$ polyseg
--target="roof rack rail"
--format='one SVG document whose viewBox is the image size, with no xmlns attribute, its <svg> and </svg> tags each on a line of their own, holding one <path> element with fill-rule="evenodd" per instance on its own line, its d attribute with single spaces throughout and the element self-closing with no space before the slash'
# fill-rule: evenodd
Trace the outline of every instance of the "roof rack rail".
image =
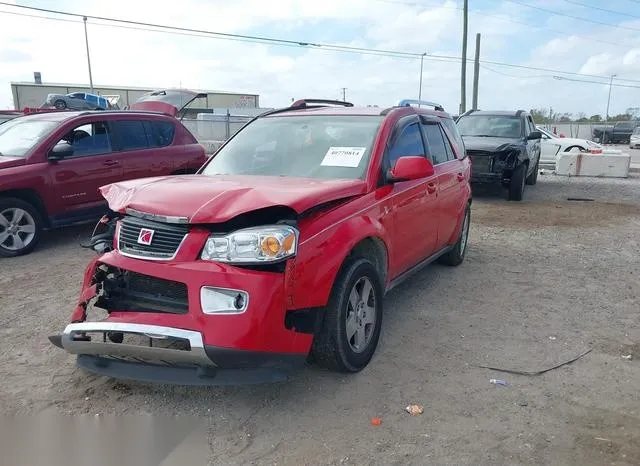
<svg viewBox="0 0 640 466">
<path fill-rule="evenodd" d="M 354 107 L 353 103 L 344 101 L 337 100 L 321 99 L 300 99 L 291 104 L 290 108 L 306 107 L 310 104 L 330 105 L 334 105 L 346 107 Z"/>
<path fill-rule="evenodd" d="M 458 118 L 459 118 L 463 116 L 469 115 L 475 112 L 480 111 L 480 109 L 470 109 L 459 115 Z"/>
<path fill-rule="evenodd" d="M 422 105 L 430 107 L 434 107 L 435 110 L 440 111 L 444 111 L 444 107 L 440 104 L 428 101 L 409 99 L 401 99 L 396 104 L 397 107 L 404 107 L 412 105 L 410 104 L 418 105 Z"/>
<path fill-rule="evenodd" d="M 520 109 L 519 111 L 518 109 L 515 116 L 518 117 L 522 115 L 524 112 L 525 114 L 525 110 Z"/>
</svg>

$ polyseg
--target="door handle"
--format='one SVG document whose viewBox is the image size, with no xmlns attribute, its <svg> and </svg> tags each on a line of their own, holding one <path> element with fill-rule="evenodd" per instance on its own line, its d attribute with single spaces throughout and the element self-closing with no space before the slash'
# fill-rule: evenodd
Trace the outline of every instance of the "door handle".
<svg viewBox="0 0 640 466">
<path fill-rule="evenodd" d="M 111 166 L 118 165 L 119 163 L 118 161 L 114 160 L 108 160 L 103 163 L 104 166 Z"/>
<path fill-rule="evenodd" d="M 460 173 L 457 174 L 457 180 L 460 182 L 466 181 L 465 180 L 464 174 Z"/>
<path fill-rule="evenodd" d="M 436 192 L 437 188 L 435 184 L 436 183 L 430 183 L 428 184 L 427 185 L 427 192 L 430 194 L 432 194 Z"/>
</svg>

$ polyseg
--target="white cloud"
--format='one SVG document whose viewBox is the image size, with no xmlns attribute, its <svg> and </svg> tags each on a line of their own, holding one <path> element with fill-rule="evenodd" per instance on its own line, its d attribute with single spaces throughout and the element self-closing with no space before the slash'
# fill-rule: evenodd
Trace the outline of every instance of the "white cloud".
<svg viewBox="0 0 640 466">
<path fill-rule="evenodd" d="M 347 98 L 359 104 L 389 105 L 399 98 L 417 97 L 420 60 L 330 52 L 312 48 L 286 47 L 109 27 L 89 19 L 89 35 L 94 83 L 98 85 L 121 85 L 163 87 L 177 86 L 260 93 L 262 106 L 286 105 L 292 99 L 307 96 L 337 98 L 342 87 L 347 87 Z M 61 0 L 54 3 L 57 9 L 189 28 L 321 42 L 413 52 L 460 56 L 461 14 L 456 1 L 429 0 L 430 7 L 370 0 L 308 2 L 304 0 L 259 1 L 255 0 L 182 0 L 177 8 L 175 2 L 142 0 L 111 0 L 108 10 L 98 2 Z M 498 1 L 486 14 L 470 14 L 468 55 L 473 56 L 476 31 L 482 33 L 482 58 L 488 60 L 601 75 L 615 74 L 640 79 L 640 33 L 595 26 L 582 31 L 566 23 L 560 27 L 556 17 L 546 24 L 568 31 L 566 36 L 529 28 L 510 20 L 540 23 L 530 18 L 532 11 Z M 83 28 L 81 23 L 59 22 L 0 13 L 0 108 L 11 107 L 10 81 L 31 80 L 33 71 L 41 71 L 45 82 L 88 82 Z M 485 108 L 532 108 L 553 106 L 556 111 L 602 113 L 602 86 L 553 80 L 551 73 L 487 65 L 480 69 L 480 107 Z M 460 62 L 435 60 L 427 58 L 424 63 L 423 97 L 441 102 L 453 113 L 457 113 L 460 96 Z M 616 88 L 612 96 L 612 114 L 639 104 L 637 89 Z M 467 74 L 468 106 L 471 101 L 473 65 L 470 61 Z M 9 7 L 0 7 L 2 11 L 43 15 Z M 619 46 L 595 42 L 593 38 L 627 45 Z M 625 26 L 640 28 L 640 24 L 627 22 Z"/>
</svg>

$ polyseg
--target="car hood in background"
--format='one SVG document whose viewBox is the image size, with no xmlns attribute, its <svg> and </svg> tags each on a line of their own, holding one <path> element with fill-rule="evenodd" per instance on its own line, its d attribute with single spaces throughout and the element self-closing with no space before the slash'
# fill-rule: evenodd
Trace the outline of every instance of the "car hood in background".
<svg viewBox="0 0 640 466">
<path fill-rule="evenodd" d="M 188 105 L 196 99 L 201 98 L 206 98 L 208 94 L 182 89 L 166 89 L 146 93 L 130 106 L 130 110 L 154 111 L 168 114 L 175 117 Z"/>
<path fill-rule="evenodd" d="M 364 194 L 366 190 L 366 183 L 362 180 L 327 180 L 283 177 L 218 175 L 214 176 L 198 175 L 163 176 L 115 183 L 100 188 L 102 195 L 108 202 L 111 209 L 123 213 L 128 208 L 138 211 L 159 216 L 188 218 L 189 223 L 220 223 L 247 212 L 274 206 L 288 206 L 299 214 L 317 205 Z"/>
<path fill-rule="evenodd" d="M 509 149 L 523 146 L 523 140 L 515 138 L 485 137 L 463 136 L 463 139 L 466 150 L 473 150 L 493 152 L 497 152 Z"/>
</svg>

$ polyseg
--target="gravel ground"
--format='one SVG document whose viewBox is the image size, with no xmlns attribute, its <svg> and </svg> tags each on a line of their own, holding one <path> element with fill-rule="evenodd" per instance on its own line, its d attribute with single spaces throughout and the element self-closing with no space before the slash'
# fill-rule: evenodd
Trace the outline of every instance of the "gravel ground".
<svg viewBox="0 0 640 466">
<path fill-rule="evenodd" d="M 83 270 L 93 253 L 79 248 L 77 243 L 92 231 L 88 225 L 50 233 L 35 254 L 1 262 L 0 286 L 0 413 L 13 415 L 49 412 L 69 414 L 154 414 L 198 416 L 207 427 L 211 464 L 515 464 L 640 465 L 640 353 L 639 302 L 640 180 L 567 179 L 544 174 L 535 187 L 527 187 L 523 203 L 510 203 L 486 193 L 477 195 L 473 208 L 469 249 L 465 263 L 456 269 L 433 265 L 391 292 L 386 301 L 382 339 L 374 360 L 362 373 L 346 377 L 310 368 L 284 384 L 252 387 L 218 388 L 169 387 L 117 382 L 80 372 L 69 355 L 51 346 L 45 337 L 64 328 L 78 292 Z M 593 351 L 574 363 L 533 377 L 478 368 L 479 364 L 528 371 L 542 370 L 589 350 Z M 411 402 L 425 405 L 424 415 L 410 416 L 403 409 Z M 506 387 L 489 384 L 493 377 L 508 380 Z M 370 425 L 374 415 L 383 419 L 380 426 Z M 566 201 L 567 197 L 592 198 L 583 202 Z"/>
</svg>

